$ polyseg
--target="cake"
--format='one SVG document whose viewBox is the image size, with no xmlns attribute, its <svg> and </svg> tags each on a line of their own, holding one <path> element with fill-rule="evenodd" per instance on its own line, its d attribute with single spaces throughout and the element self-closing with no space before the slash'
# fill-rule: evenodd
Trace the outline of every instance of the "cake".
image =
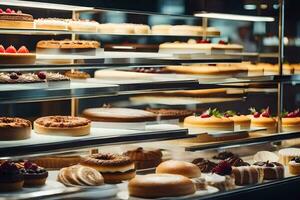
<svg viewBox="0 0 300 200">
<path fill-rule="evenodd" d="M 106 34 L 148 34 L 151 32 L 149 27 L 148 25 L 138 24 L 132 24 L 126 23 L 118 24 L 112 23 L 109 23 L 105 24 L 99 24 L 97 29 L 99 33 Z"/>
<path fill-rule="evenodd" d="M 292 158 L 290 162 L 289 160 L 288 167 L 290 174 L 295 175 L 300 175 L 300 157 L 297 156 L 297 157 Z"/>
<path fill-rule="evenodd" d="M 157 166 L 156 171 L 157 174 L 176 174 L 188 177 L 189 178 L 196 178 L 201 176 L 201 172 L 199 168 L 195 164 L 183 161 L 169 160 L 161 163 L 161 164 Z"/>
<path fill-rule="evenodd" d="M 222 117 L 219 112 L 215 109 L 209 109 L 203 113 L 199 116 L 190 116 L 185 118 L 184 121 L 184 127 L 191 128 L 197 128 L 197 130 L 202 131 L 233 131 L 234 129 L 234 122 L 226 117 Z"/>
<path fill-rule="evenodd" d="M 264 172 L 264 180 L 269 180 L 280 179 L 284 178 L 284 167 L 281 163 L 275 162 L 271 162 L 267 161 L 265 162 L 259 161 L 261 162 L 256 162 L 252 165 L 258 168 L 263 170 Z"/>
<path fill-rule="evenodd" d="M 91 124 L 90 120 L 87 119 L 82 117 L 62 116 L 45 116 L 47 117 L 42 117 L 35 120 L 34 123 L 34 129 L 35 133 L 40 134 L 52 135 L 69 136 L 82 136 L 90 134 L 90 130 Z"/>
<path fill-rule="evenodd" d="M 71 79 L 86 79 L 91 77 L 90 74 L 87 73 L 83 71 L 67 71 L 66 73 L 65 71 L 65 76 L 69 77 Z"/>
<path fill-rule="evenodd" d="M 34 53 L 30 53 L 28 49 L 24 46 L 21 46 L 18 50 L 13 46 L 12 45 L 8 47 L 5 50 L 4 46 L 0 45 L 0 64 L 34 64 L 36 60 L 36 54 Z"/>
<path fill-rule="evenodd" d="M 151 121 L 155 121 L 157 116 L 154 114 L 150 112 L 142 110 L 137 109 L 123 108 L 88 108 L 83 111 L 82 115 L 87 118 L 93 121 L 106 122 L 140 122 Z"/>
<path fill-rule="evenodd" d="M 83 159 L 80 163 L 80 165 L 93 168 L 100 172 L 104 178 L 104 182 L 107 183 L 114 183 L 112 184 L 123 182 L 121 181 L 129 180 L 135 177 L 136 173 L 136 171 L 134 163 L 129 157 L 123 155 L 107 153 L 100 153 L 98 154 L 93 154 L 84 158 Z"/>
<path fill-rule="evenodd" d="M 49 30 L 67 30 L 67 19 L 53 18 L 39 18 L 34 20 L 35 26 L 36 29 Z"/>
<path fill-rule="evenodd" d="M 279 158 L 275 153 L 267 151 L 261 151 L 257 152 L 253 157 L 253 160 L 256 162 L 268 162 L 266 161 L 273 162 L 278 162 L 279 160 Z"/>
<path fill-rule="evenodd" d="M 42 83 L 46 83 L 46 78 L 44 75 L 40 74 L 26 73 L 17 72 L 14 72 L 10 73 L 0 73 L 0 85 L 3 84 L 15 84 L 13 85 L 21 84 L 19 85 L 29 84 L 38 83 L 37 86 L 40 87 L 42 86 Z"/>
<path fill-rule="evenodd" d="M 42 54 L 73 54 L 92 55 L 96 55 L 96 49 L 100 47 L 100 43 L 96 41 L 84 40 L 42 40 L 37 43 L 36 49 L 37 53 Z"/>
<path fill-rule="evenodd" d="M 234 167 L 232 168 L 232 172 L 234 176 L 235 180 L 235 184 L 239 186 L 255 184 L 262 183 L 264 176 L 264 172 L 262 169 L 252 166 L 242 166 L 238 167 Z"/>
<path fill-rule="evenodd" d="M 73 31 L 91 32 L 97 32 L 97 28 L 99 24 L 99 23 L 95 21 L 83 20 L 68 20 L 68 25 L 67 23 L 68 30 Z"/>
<path fill-rule="evenodd" d="M 34 28 L 33 17 L 32 15 L 23 13 L 20 10 L 16 11 L 9 8 L 8 8 L 5 10 L 0 9 L 0 28 L 15 29 L 30 29 Z"/>
<path fill-rule="evenodd" d="M 124 155 L 130 157 L 131 160 L 134 161 L 136 169 L 141 169 L 152 168 L 158 166 L 162 161 L 162 152 L 158 149 L 148 149 L 146 150 L 141 147 L 139 147 L 139 148 L 125 152 Z"/>
<path fill-rule="evenodd" d="M 203 30 L 201 26 L 197 26 L 183 25 L 175 25 L 170 28 L 169 33 L 172 35 L 183 35 L 198 36 L 202 34 Z"/>
<path fill-rule="evenodd" d="M 193 194 L 196 192 L 194 184 L 191 180 L 186 177 L 180 175 L 168 174 L 149 174 L 147 175 L 140 175 L 129 181 L 128 187 L 129 195 L 134 197 L 147 198 L 156 198 L 169 197 L 167 198 L 174 197 L 183 196 Z"/>
<path fill-rule="evenodd" d="M 168 35 L 170 34 L 170 30 L 172 26 L 170 25 L 155 25 L 151 27 L 152 34 L 155 35 Z"/>
<path fill-rule="evenodd" d="M 298 157 L 299 156 L 300 158 L 300 149 L 298 148 L 284 148 L 286 149 L 282 149 L 278 151 L 279 156 L 279 160 L 282 164 L 287 165 L 288 165 L 289 161 L 291 161 L 294 157 Z"/>
<path fill-rule="evenodd" d="M 256 111 L 254 108 L 250 108 L 251 114 L 249 117 L 251 118 L 251 128 L 255 129 L 256 128 L 264 128 L 268 129 L 265 131 L 261 131 L 261 132 L 266 133 L 273 133 L 277 132 L 277 123 L 275 119 L 276 118 L 271 117 L 270 111 L 269 107 L 265 109 L 264 109 L 261 113 Z"/>
<path fill-rule="evenodd" d="M 211 170 L 217 166 L 217 163 L 211 161 L 203 158 L 199 158 L 195 159 L 191 162 L 196 165 L 197 165 L 202 173 L 209 173 L 213 171 Z"/>
<path fill-rule="evenodd" d="M 45 77 L 45 78 L 47 82 L 49 87 L 66 87 L 64 88 L 70 87 L 70 79 L 67 77 L 59 73 L 51 72 L 39 72 L 36 74 L 40 77 Z"/>
<path fill-rule="evenodd" d="M 176 109 L 154 109 L 148 108 L 147 111 L 151 112 L 157 115 L 159 121 L 160 120 L 178 119 L 181 121 L 183 121 L 185 117 L 192 115 L 194 112 L 190 110 Z"/>
<path fill-rule="evenodd" d="M 82 159 L 82 157 L 78 155 L 71 155 L 65 154 L 67 155 L 54 155 L 42 156 L 35 158 L 31 158 L 30 161 L 36 164 L 41 167 L 53 170 L 60 169 L 66 167 L 67 167 L 78 164 Z"/>
<path fill-rule="evenodd" d="M 47 177 L 48 177 L 48 173 L 45 169 L 41 167 L 36 164 L 29 161 L 25 161 L 25 162 L 18 163 L 17 165 L 23 175 L 24 179 L 24 187 L 37 187 L 45 185 Z"/>
<path fill-rule="evenodd" d="M 0 117 L 0 132 L 1 132 L 0 136 L 0 140 L 21 140 L 25 139 L 30 138 L 32 127 L 31 122 L 28 120 L 20 118 L 4 117 Z"/>
<path fill-rule="evenodd" d="M 230 119 L 234 122 L 234 129 L 237 130 L 249 130 L 250 128 L 251 120 L 248 116 L 242 115 L 238 115 L 233 111 L 227 111 L 224 113 L 224 117 L 226 117 Z"/>
<path fill-rule="evenodd" d="M 57 180 L 62 183 L 66 186 L 74 187 L 75 186 L 99 186 L 104 184 L 104 179 L 102 175 L 96 170 L 92 168 L 84 166 L 79 165 L 76 165 L 72 166 L 60 169 L 59 173 L 58 174 Z"/>
<path fill-rule="evenodd" d="M 3 192 L 9 192 L 21 190 L 23 186 L 24 182 L 24 178 L 21 172 L 15 163 L 10 161 L 5 161 L 1 163 L 0 168 L 0 191 Z"/>
<path fill-rule="evenodd" d="M 296 109 L 295 111 L 284 113 L 281 119 L 281 131 L 284 132 L 289 132 L 298 131 L 300 128 L 300 109 Z"/>
</svg>

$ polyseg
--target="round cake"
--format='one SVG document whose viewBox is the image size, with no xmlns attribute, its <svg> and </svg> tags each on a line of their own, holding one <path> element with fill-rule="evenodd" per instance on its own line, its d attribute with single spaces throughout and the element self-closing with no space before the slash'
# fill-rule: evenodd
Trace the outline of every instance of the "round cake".
<svg viewBox="0 0 300 200">
<path fill-rule="evenodd" d="M 188 127 L 187 128 L 191 127 L 198 128 L 204 131 L 233 131 L 234 129 L 234 122 L 231 120 L 225 117 L 220 117 L 210 116 L 206 117 L 196 116 L 189 116 L 184 119 L 184 127 Z"/>
<path fill-rule="evenodd" d="M 32 128 L 31 123 L 29 120 L 24 119 L 20 118 L 0 117 L 0 132 L 1 132 L 0 136 L 0 140 L 21 140 L 25 139 L 30 138 Z"/>
<path fill-rule="evenodd" d="M 66 73 L 65 71 L 65 76 L 69 77 L 71 79 L 86 79 L 91 77 L 90 74 L 87 73 L 83 71 L 67 71 Z"/>
<path fill-rule="evenodd" d="M 262 183 L 264 175 L 263 172 L 265 172 L 261 169 L 253 166 L 242 166 L 238 167 L 234 167 L 232 168 L 232 172 L 235 178 L 235 184 L 240 186 L 244 185 L 248 185 L 253 184 Z"/>
<path fill-rule="evenodd" d="M 282 117 L 281 131 L 284 132 L 291 132 L 300 130 L 300 117 L 289 117 L 291 118 L 284 117 L 283 119 Z"/>
<path fill-rule="evenodd" d="M 104 178 L 105 183 L 119 183 L 126 180 L 129 180 L 135 177 L 136 171 L 134 163 L 129 157 L 123 155 L 113 154 L 106 154 L 100 153 L 98 154 L 94 154 L 87 157 L 83 159 L 80 163 L 80 165 L 81 165 L 93 168 L 100 172 Z"/>
<path fill-rule="evenodd" d="M 172 26 L 170 25 L 155 25 L 153 26 L 152 27 L 152 34 L 155 35 L 168 35 L 170 34 L 170 30 Z"/>
<path fill-rule="evenodd" d="M 39 134 L 53 135 L 70 136 L 82 136 L 90 134 L 90 130 L 91 124 L 90 120 L 87 119 L 82 117 L 62 116 L 47 116 L 45 117 L 41 117 L 34 121 L 34 131 Z"/>
<path fill-rule="evenodd" d="M 33 17 L 32 15 L 22 13 L 19 9 L 16 13 L 16 11 L 9 8 L 8 7 L 5 11 L 1 10 L 0 15 L 0 28 L 17 29 L 30 29 L 34 28 Z"/>
<path fill-rule="evenodd" d="M 268 162 L 266 161 L 273 162 L 278 162 L 279 160 L 279 158 L 275 153 L 267 151 L 261 151 L 257 152 L 253 157 L 253 160 L 256 162 Z"/>
<path fill-rule="evenodd" d="M 141 147 L 139 147 L 139 148 L 125 152 L 124 155 L 130 157 L 131 160 L 134 161 L 136 169 L 141 169 L 152 168 L 157 166 L 161 163 L 162 159 L 162 152 L 158 149 L 152 149 L 146 150 Z"/>
<path fill-rule="evenodd" d="M 281 163 L 275 162 L 270 162 L 266 161 L 268 162 L 255 162 L 253 165 L 258 168 L 262 169 L 264 172 L 264 180 L 269 180 L 280 179 L 284 178 L 284 167 Z"/>
<path fill-rule="evenodd" d="M 280 162 L 285 165 L 289 165 L 288 164 L 294 157 L 296 157 L 300 156 L 300 149 L 298 148 L 284 148 L 286 149 L 282 149 L 278 151 L 279 157 Z"/>
<path fill-rule="evenodd" d="M 294 175 L 300 175 L 300 157 L 295 157 L 290 160 L 292 161 L 289 161 L 288 166 L 289 172 Z"/>
<path fill-rule="evenodd" d="M 180 109 L 182 110 L 176 109 L 150 109 L 150 108 L 146 110 L 150 112 L 151 112 L 157 115 L 159 121 L 160 120 L 178 119 L 181 121 L 183 121 L 184 118 L 193 114 L 193 111 L 187 110 Z"/>
<path fill-rule="evenodd" d="M 180 175 L 168 174 L 147 174 L 149 175 L 138 176 L 133 179 L 129 182 L 128 187 L 129 195 L 131 196 L 145 198 L 151 198 L 170 197 L 174 197 L 188 195 L 195 193 L 195 187 L 193 182 L 189 179 L 185 177 Z"/>
<path fill-rule="evenodd" d="M 23 175 L 19 169 L 16 164 L 10 161 L 5 161 L 1 163 L 0 168 L 0 191 L 3 192 L 10 192 L 14 191 L 21 190 L 24 184 L 24 179 Z"/>
<path fill-rule="evenodd" d="M 169 160 L 160 164 L 156 169 L 156 173 L 159 174 L 177 174 L 185 176 L 189 178 L 196 178 L 201 176 L 201 172 L 199 168 L 195 164 L 183 161 Z"/>
<path fill-rule="evenodd" d="M 36 60 L 36 54 L 34 53 L 30 53 L 28 49 L 24 46 L 21 46 L 18 50 L 13 46 L 11 45 L 6 48 L 6 50 L 1 44 L 0 46 L 0 64 L 34 64 Z"/>
<path fill-rule="evenodd" d="M 48 176 L 48 171 L 41 167 L 36 164 L 29 161 L 24 161 L 26 162 L 17 163 L 17 165 L 20 169 L 22 174 L 23 174 L 24 180 L 24 187 L 32 187 L 41 186 L 45 185 L 46 180 Z"/>
<path fill-rule="evenodd" d="M 231 119 L 233 122 L 234 120 L 234 126 L 236 130 L 249 130 L 250 128 L 251 120 L 248 116 L 242 115 L 235 115 L 233 116 L 228 118 Z"/>
<path fill-rule="evenodd" d="M 277 132 L 277 123 L 275 118 L 271 117 L 270 111 L 269 107 L 267 108 L 262 110 L 262 112 L 257 112 L 254 108 L 250 108 L 251 114 L 249 116 L 251 120 L 251 128 L 265 128 L 268 130 L 260 131 L 262 133 L 273 133 Z"/>
<path fill-rule="evenodd" d="M 83 116 L 93 121 L 108 122 L 140 122 L 151 121 L 155 121 L 157 116 L 154 114 L 150 112 L 142 110 L 126 108 L 88 108 L 90 109 L 85 109 L 83 112 Z"/>
<path fill-rule="evenodd" d="M 39 18 L 34 20 L 35 26 L 36 29 L 53 30 L 67 30 L 67 19 L 53 18 Z"/>
</svg>

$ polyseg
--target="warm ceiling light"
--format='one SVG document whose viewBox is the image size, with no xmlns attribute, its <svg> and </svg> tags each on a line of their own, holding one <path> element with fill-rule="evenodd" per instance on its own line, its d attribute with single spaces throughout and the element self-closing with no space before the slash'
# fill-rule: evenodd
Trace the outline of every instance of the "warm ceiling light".
<svg viewBox="0 0 300 200">
<path fill-rule="evenodd" d="M 240 21 L 244 21 L 261 22 L 273 22 L 275 19 L 272 17 L 264 17 L 258 16 L 240 15 L 231 14 L 217 13 L 195 13 L 194 16 L 199 17 L 209 18 L 218 19 L 233 20 Z"/>
<path fill-rule="evenodd" d="M 254 4 L 245 4 L 244 7 L 245 10 L 256 10 L 256 5 Z"/>
<path fill-rule="evenodd" d="M 48 3 L 36 2 L 17 0 L 1 0 L 0 3 L 0 5 L 15 6 L 24 7 L 39 8 L 52 9 L 57 10 L 76 11 L 87 10 L 91 10 L 94 8 L 90 7 L 76 6 L 60 4 Z"/>
</svg>

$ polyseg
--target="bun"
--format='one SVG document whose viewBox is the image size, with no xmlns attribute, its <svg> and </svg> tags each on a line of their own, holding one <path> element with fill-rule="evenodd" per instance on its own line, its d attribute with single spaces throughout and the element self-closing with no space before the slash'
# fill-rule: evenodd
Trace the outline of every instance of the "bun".
<svg viewBox="0 0 300 200">
<path fill-rule="evenodd" d="M 201 174 L 201 172 L 199 168 L 195 164 L 183 161 L 180 161 L 171 160 L 161 163 L 156 169 L 156 173 L 159 174 L 165 174 L 163 173 L 171 174 L 177 174 L 185 176 L 189 178 L 196 178 L 200 176 Z"/>
</svg>

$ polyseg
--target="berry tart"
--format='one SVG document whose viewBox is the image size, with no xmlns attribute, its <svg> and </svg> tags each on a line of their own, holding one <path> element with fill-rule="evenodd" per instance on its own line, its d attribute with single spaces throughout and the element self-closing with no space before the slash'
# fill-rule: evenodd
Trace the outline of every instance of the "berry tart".
<svg viewBox="0 0 300 200">
<path fill-rule="evenodd" d="M 25 139 L 30 138 L 32 127 L 31 122 L 28 120 L 20 118 L 2 117 L 0 117 L 0 140 L 21 140 Z"/>
<path fill-rule="evenodd" d="M 281 131 L 284 132 L 291 132 L 300 130 L 300 110 L 299 108 L 295 110 L 295 111 L 283 113 L 282 118 Z"/>
<path fill-rule="evenodd" d="M 30 53 L 28 49 L 24 46 L 21 46 L 18 50 L 13 46 L 12 45 L 6 48 L 2 45 L 0 45 L 0 64 L 34 64 L 36 60 L 36 54 L 34 53 Z"/>
<path fill-rule="evenodd" d="M 18 163 L 17 165 L 23 175 L 24 179 L 24 187 L 33 187 L 45 185 L 46 180 L 48 176 L 48 172 L 43 168 L 34 163 L 33 163 L 29 161 L 25 161 L 25 162 Z"/>
<path fill-rule="evenodd" d="M 234 129 L 237 130 L 249 130 L 250 128 L 251 120 L 248 116 L 242 115 L 240 115 L 236 114 L 236 112 L 229 110 L 224 113 L 224 117 L 226 117 L 232 120 L 233 122 L 234 120 Z"/>
<path fill-rule="evenodd" d="M 136 169 L 140 169 L 153 168 L 159 165 L 162 161 L 162 152 L 158 149 L 144 149 L 141 147 L 139 147 L 139 148 L 125 152 L 123 155 L 130 157 L 131 160 L 134 161 Z"/>
<path fill-rule="evenodd" d="M 288 168 L 290 173 L 294 175 L 300 175 L 300 157 L 298 156 L 293 158 L 292 158 L 290 162 L 288 164 Z"/>
<path fill-rule="evenodd" d="M 258 168 L 263 170 L 264 174 L 264 180 L 269 180 L 280 179 L 284 178 L 284 166 L 280 163 L 276 162 L 272 162 L 266 161 L 268 162 L 256 162 L 252 165 Z"/>
<path fill-rule="evenodd" d="M 0 166 L 0 191 L 5 192 L 7 192 L 21 190 L 23 186 L 24 182 L 24 178 L 22 173 L 21 172 L 18 168 L 16 164 L 10 161 L 4 161 Z"/>
<path fill-rule="evenodd" d="M 90 134 L 90 130 L 91 124 L 90 120 L 87 119 L 82 117 L 62 116 L 45 116 L 47 117 L 42 117 L 35 120 L 34 123 L 34 129 L 35 133 L 40 134 L 52 135 L 71 136 L 82 136 Z"/>
<path fill-rule="evenodd" d="M 33 17 L 32 15 L 23 13 L 20 10 L 16 11 L 12 9 L 8 8 L 4 10 L 3 11 L 0 7 L 0 28 L 17 29 L 30 29 L 34 28 Z"/>
<path fill-rule="evenodd" d="M 184 120 L 184 127 L 190 128 L 194 128 L 198 130 L 205 131 L 233 131 L 234 129 L 234 122 L 231 120 L 227 118 L 222 116 L 216 109 L 209 109 L 203 113 L 199 116 L 195 116 L 197 115 L 186 117 Z"/>
<path fill-rule="evenodd" d="M 205 178 L 207 182 L 208 185 L 218 188 L 221 191 L 225 191 L 230 190 L 235 188 L 235 183 L 234 179 L 232 175 L 232 169 L 231 165 L 227 162 L 225 161 L 221 161 L 217 166 L 212 169 L 212 173 L 208 174 L 206 174 Z"/>
<path fill-rule="evenodd" d="M 265 109 L 264 109 L 260 112 L 259 112 L 255 110 L 257 109 L 253 108 L 248 109 L 251 111 L 251 115 L 249 115 L 249 116 L 251 120 L 251 128 L 265 128 L 268 130 L 262 131 L 259 132 L 264 133 L 275 133 L 277 130 L 277 124 L 276 119 L 271 116 L 269 107 Z"/>
</svg>

